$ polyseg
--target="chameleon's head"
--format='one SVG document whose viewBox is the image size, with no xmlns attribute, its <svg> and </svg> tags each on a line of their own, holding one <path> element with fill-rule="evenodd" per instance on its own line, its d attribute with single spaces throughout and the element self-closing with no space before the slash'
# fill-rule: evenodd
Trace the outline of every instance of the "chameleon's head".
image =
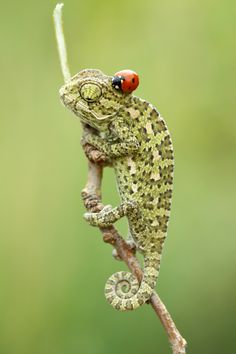
<svg viewBox="0 0 236 354">
<path fill-rule="evenodd" d="M 106 129 L 107 125 L 118 115 L 118 113 L 128 105 L 131 99 L 131 94 L 123 91 L 114 86 L 114 77 L 108 76 L 104 74 L 99 70 L 91 69 L 85 69 L 71 78 L 69 82 L 62 86 L 60 90 L 60 97 L 63 104 L 72 111 L 75 115 L 81 119 L 81 121 L 99 130 Z"/>
</svg>

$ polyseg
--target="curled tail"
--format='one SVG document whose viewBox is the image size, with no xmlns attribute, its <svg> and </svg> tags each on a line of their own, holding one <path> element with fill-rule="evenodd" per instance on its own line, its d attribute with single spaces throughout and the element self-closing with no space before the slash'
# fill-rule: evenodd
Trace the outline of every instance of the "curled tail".
<svg viewBox="0 0 236 354">
<path fill-rule="evenodd" d="M 134 310 L 142 305 L 149 300 L 155 288 L 158 276 L 160 263 L 160 254 L 156 252 L 154 253 L 149 253 L 144 255 L 144 266 L 143 277 L 140 286 L 138 281 L 136 277 L 130 273 L 124 271 L 118 272 L 112 275 L 107 281 L 105 287 L 105 296 L 109 303 L 116 309 L 120 311 Z"/>
</svg>

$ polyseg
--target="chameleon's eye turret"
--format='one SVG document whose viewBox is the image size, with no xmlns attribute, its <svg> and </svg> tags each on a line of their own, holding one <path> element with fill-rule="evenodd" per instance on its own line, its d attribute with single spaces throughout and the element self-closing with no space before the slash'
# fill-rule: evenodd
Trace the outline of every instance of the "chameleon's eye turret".
<svg viewBox="0 0 236 354">
<path fill-rule="evenodd" d="M 117 90 L 119 90 L 123 92 L 124 93 L 130 93 L 136 89 L 138 87 L 139 83 L 139 78 L 137 73 L 131 70 L 124 70 L 117 72 L 114 76 L 112 80 L 112 86 Z"/>
<path fill-rule="evenodd" d="M 100 97 L 102 93 L 101 89 L 97 84 L 91 83 L 86 83 L 82 85 L 80 89 L 80 94 L 83 99 L 88 102 L 93 102 L 97 101 Z"/>
</svg>

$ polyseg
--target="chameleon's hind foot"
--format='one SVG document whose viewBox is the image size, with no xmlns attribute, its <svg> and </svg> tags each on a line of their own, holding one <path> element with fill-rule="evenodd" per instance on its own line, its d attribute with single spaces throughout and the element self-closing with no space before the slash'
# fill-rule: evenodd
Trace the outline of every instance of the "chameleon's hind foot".
<svg viewBox="0 0 236 354">
<path fill-rule="evenodd" d="M 111 210 L 112 210 L 112 206 L 110 205 L 106 205 L 100 212 L 96 213 L 92 213 L 88 212 L 84 214 L 84 219 L 89 222 L 90 225 L 93 226 L 104 226 L 102 225 L 102 221 L 103 219 L 105 214 Z"/>
<path fill-rule="evenodd" d="M 84 216 L 85 220 L 89 222 L 91 226 L 106 227 L 107 227 L 111 225 L 122 217 L 129 214 L 130 213 L 137 209 L 137 203 L 133 201 L 126 201 L 128 202 L 124 202 L 119 206 L 113 209 L 110 205 L 103 208 L 103 210 L 97 213 L 85 213 Z"/>
</svg>

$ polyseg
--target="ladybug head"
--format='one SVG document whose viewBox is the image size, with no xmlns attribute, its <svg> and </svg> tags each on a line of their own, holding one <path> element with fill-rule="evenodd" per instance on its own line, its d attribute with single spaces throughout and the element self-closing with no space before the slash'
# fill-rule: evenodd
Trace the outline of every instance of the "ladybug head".
<svg viewBox="0 0 236 354">
<path fill-rule="evenodd" d="M 139 83 L 139 78 L 136 72 L 135 72 L 131 70 L 124 70 L 117 72 L 114 76 L 112 80 L 112 85 L 115 89 L 128 94 L 135 90 L 138 87 Z"/>
</svg>

